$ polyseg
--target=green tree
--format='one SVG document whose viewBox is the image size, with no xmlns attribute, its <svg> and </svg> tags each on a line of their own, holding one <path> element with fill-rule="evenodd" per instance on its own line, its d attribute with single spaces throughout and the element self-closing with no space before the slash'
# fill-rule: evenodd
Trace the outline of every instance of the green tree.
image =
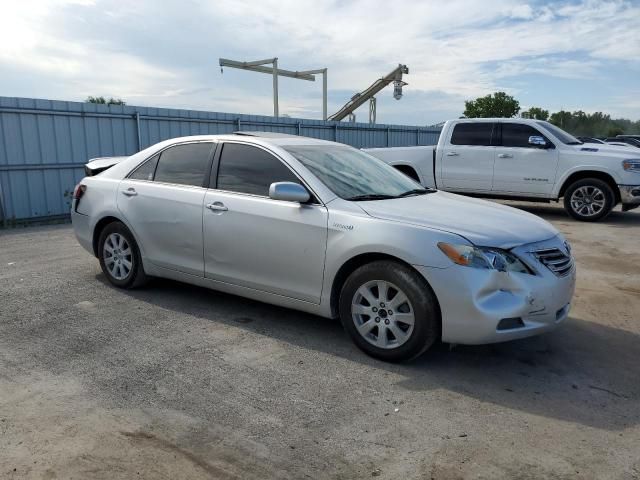
<svg viewBox="0 0 640 480">
<path fill-rule="evenodd" d="M 90 103 L 100 104 L 113 105 L 126 105 L 126 103 L 121 99 L 115 99 L 111 97 L 107 100 L 102 96 L 96 97 L 92 96 L 88 96 L 85 102 Z"/>
<path fill-rule="evenodd" d="M 549 111 L 543 109 L 539 107 L 530 107 L 528 111 L 523 112 L 523 117 L 532 119 L 541 120 L 547 120 L 549 117 Z"/>
<path fill-rule="evenodd" d="M 601 112 L 595 112 L 590 114 L 580 110 L 572 112 L 562 110 L 551 115 L 549 119 L 550 122 L 575 135 L 598 137 L 613 136 L 624 133 L 631 134 L 640 133 L 640 121 L 632 121 L 628 119 L 612 119 L 609 114 L 605 114 Z"/>
<path fill-rule="evenodd" d="M 519 102 L 512 97 L 504 92 L 495 92 L 495 93 L 469 101 L 465 101 L 465 108 L 464 115 L 468 118 L 480 118 L 501 117 L 508 118 L 513 117 L 519 112 L 520 108 Z"/>
<path fill-rule="evenodd" d="M 616 125 L 611 127 L 607 130 L 607 136 L 610 137 L 614 137 L 618 135 L 624 134 L 624 130 L 620 127 Z"/>
<path fill-rule="evenodd" d="M 549 122 L 561 128 L 566 129 L 569 127 L 572 122 L 573 118 L 571 112 L 561 110 L 561 111 L 551 114 L 549 118 Z"/>
</svg>

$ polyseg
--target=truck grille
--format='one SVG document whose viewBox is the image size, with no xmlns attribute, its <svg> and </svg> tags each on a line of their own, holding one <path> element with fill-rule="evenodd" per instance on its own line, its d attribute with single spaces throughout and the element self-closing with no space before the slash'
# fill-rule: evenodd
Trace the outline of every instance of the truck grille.
<svg viewBox="0 0 640 480">
<path fill-rule="evenodd" d="M 544 265 L 557 276 L 562 277 L 570 273 L 570 272 L 573 267 L 573 260 L 570 255 L 557 248 L 547 248 L 543 249 L 530 252 L 536 257 L 538 261 Z"/>
</svg>

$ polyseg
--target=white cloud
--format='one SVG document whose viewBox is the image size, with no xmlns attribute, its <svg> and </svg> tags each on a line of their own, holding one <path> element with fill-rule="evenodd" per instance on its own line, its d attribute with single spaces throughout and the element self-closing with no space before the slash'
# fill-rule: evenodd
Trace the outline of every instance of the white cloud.
<svg viewBox="0 0 640 480">
<path fill-rule="evenodd" d="M 359 91 L 401 62 L 410 66 L 405 99 L 398 103 L 379 102 L 379 119 L 386 109 L 399 119 L 403 108 L 416 112 L 422 107 L 425 123 L 436 121 L 426 110 L 443 101 L 452 103 L 433 115 L 458 114 L 464 100 L 502 88 L 517 94 L 530 75 L 587 81 L 607 74 L 603 66 L 614 61 L 636 73 L 640 62 L 640 4 L 605 0 L 543 4 L 512 0 L 456 0 L 433 2 L 371 0 L 337 1 L 267 0 L 173 1 L 160 3 L 149 0 L 124 3 L 114 0 L 78 1 L 21 1 L 3 6 L 3 27 L 0 31 L 0 69 L 25 72 L 42 84 L 46 96 L 80 99 L 90 93 L 123 97 L 131 103 L 149 104 L 269 114 L 271 109 L 269 80 L 247 72 L 230 71 L 220 76 L 215 65 L 218 56 L 250 60 L 277 55 L 283 68 L 300 69 L 329 67 L 329 88 L 335 91 Z M 305 82 L 282 81 L 281 111 L 320 116 L 319 85 Z M 0 94 L 31 95 L 21 85 L 6 84 L 0 76 Z M 409 105 L 410 99 L 429 99 L 431 106 Z M 337 108 L 340 100 L 334 100 L 330 108 Z"/>
</svg>

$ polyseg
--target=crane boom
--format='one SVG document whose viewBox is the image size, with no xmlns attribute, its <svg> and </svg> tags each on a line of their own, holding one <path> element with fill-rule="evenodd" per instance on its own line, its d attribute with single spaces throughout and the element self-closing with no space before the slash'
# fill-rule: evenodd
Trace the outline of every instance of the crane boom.
<svg viewBox="0 0 640 480">
<path fill-rule="evenodd" d="M 337 121 L 341 121 L 352 113 L 366 102 L 374 97 L 380 91 L 393 82 L 399 82 L 400 87 L 405 84 L 402 80 L 402 75 L 409 73 L 407 65 L 400 64 L 394 70 L 385 76 L 377 80 L 365 90 L 354 95 L 339 111 L 328 117 L 328 120 Z M 399 98 L 401 95 L 401 89 L 399 94 L 394 94 L 394 97 Z"/>
</svg>

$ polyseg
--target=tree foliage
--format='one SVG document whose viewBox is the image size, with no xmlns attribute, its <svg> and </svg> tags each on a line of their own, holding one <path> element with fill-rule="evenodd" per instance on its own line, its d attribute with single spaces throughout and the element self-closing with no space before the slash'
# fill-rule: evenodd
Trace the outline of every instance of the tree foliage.
<svg viewBox="0 0 640 480">
<path fill-rule="evenodd" d="M 508 118 L 513 117 L 519 112 L 520 108 L 519 102 L 513 97 L 503 92 L 495 92 L 495 93 L 469 101 L 465 101 L 465 105 L 464 116 L 468 118 L 482 118 L 501 117 Z"/>
<path fill-rule="evenodd" d="M 125 101 L 121 99 L 115 99 L 111 97 L 107 100 L 102 96 L 88 96 L 85 102 L 90 103 L 109 105 L 126 105 Z"/>
<path fill-rule="evenodd" d="M 530 107 L 528 111 L 522 112 L 522 116 L 526 118 L 534 119 L 539 120 L 548 120 L 549 116 L 549 111 L 543 109 L 539 107 Z"/>
<path fill-rule="evenodd" d="M 621 118 L 612 119 L 610 115 L 601 112 L 589 113 L 580 110 L 572 112 L 563 110 L 550 114 L 550 112 L 540 107 L 531 107 L 527 110 L 522 112 L 522 117 L 540 120 L 547 120 L 553 124 L 576 136 L 609 137 L 621 134 L 640 134 L 640 120 L 636 121 Z M 520 103 L 513 97 L 508 95 L 504 92 L 495 92 L 495 93 L 469 101 L 465 101 L 464 118 L 487 118 L 491 117 L 502 118 L 510 118 L 516 116 L 520 110 Z"/>
<path fill-rule="evenodd" d="M 621 134 L 640 134 L 640 121 L 633 121 L 626 119 L 612 119 L 610 115 L 599 112 L 595 112 L 591 114 L 580 111 L 570 112 L 562 110 L 551 115 L 549 119 L 550 122 L 575 135 L 597 137 L 615 136 Z"/>
</svg>

